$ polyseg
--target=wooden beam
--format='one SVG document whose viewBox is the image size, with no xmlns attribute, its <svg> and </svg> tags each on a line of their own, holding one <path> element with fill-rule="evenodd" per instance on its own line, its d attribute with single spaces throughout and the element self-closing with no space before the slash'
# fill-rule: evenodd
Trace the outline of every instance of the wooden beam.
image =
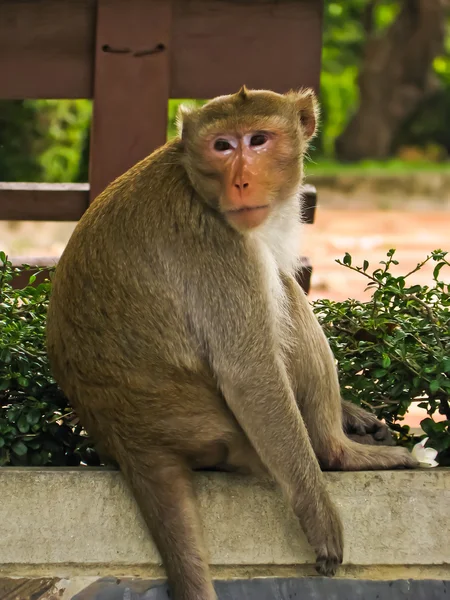
<svg viewBox="0 0 450 600">
<path fill-rule="evenodd" d="M 35 287 L 50 277 L 50 270 L 48 269 L 55 266 L 59 258 L 55 257 L 8 257 L 14 267 L 20 267 L 24 264 L 30 265 L 30 269 L 24 270 L 18 276 L 14 277 L 11 283 L 12 287 L 16 289 L 20 289 L 27 286 L 31 275 L 36 274 L 36 279 L 32 285 Z M 42 270 L 43 267 L 50 267 Z"/>
<path fill-rule="evenodd" d="M 179 0 L 174 4 L 171 94 L 172 98 L 207 98 L 236 91 L 244 84 L 249 88 L 270 89 L 281 92 L 302 86 L 319 89 L 322 35 L 323 0 L 257 0 L 251 1 Z"/>
<path fill-rule="evenodd" d="M 94 107 L 91 140 L 90 169 L 91 201 L 111 182 L 166 141 L 168 104 L 170 89 L 171 13 L 171 0 L 98 0 Z"/>
<path fill-rule="evenodd" d="M 5 99 L 70 98 L 89 98 L 92 94 L 92 85 L 95 32 L 95 16 L 96 0 L 6 0 L 0 0 L 0 70 L 1 76 L 0 97 Z"/>
<path fill-rule="evenodd" d="M 89 205 L 89 184 L 68 184 L 0 182 L 0 220 L 70 221 L 78 221 Z M 303 222 L 310 224 L 314 222 L 316 208 L 317 196 L 315 187 L 307 184 L 304 188 L 303 213 Z"/>
<path fill-rule="evenodd" d="M 243 83 L 250 87 L 268 88 L 281 92 L 301 86 L 319 87 L 323 0 L 256 0 L 252 1 L 220 0 L 173 0 L 172 38 L 170 52 L 170 98 L 206 98 L 236 90 Z M 100 0 L 0 0 L 0 71 L 2 75 L 0 98 L 93 98 L 94 73 L 97 68 L 94 62 L 96 8 L 99 1 L 99 15 L 104 13 Z M 133 31 L 134 1 L 122 0 L 123 36 L 116 31 L 116 40 L 144 48 L 152 47 L 154 33 L 163 34 L 164 11 L 169 11 L 170 0 L 142 2 L 141 38 L 130 39 L 124 31 Z M 113 31 L 104 29 L 109 17 L 99 24 L 98 33 Z M 123 55 L 120 60 L 109 61 L 120 68 L 127 60 Z M 142 71 L 141 84 L 149 72 Z"/>
<path fill-rule="evenodd" d="M 0 182 L 0 220 L 25 220 L 48 221 L 78 221 L 88 206 L 89 184 L 65 184 Z"/>
</svg>

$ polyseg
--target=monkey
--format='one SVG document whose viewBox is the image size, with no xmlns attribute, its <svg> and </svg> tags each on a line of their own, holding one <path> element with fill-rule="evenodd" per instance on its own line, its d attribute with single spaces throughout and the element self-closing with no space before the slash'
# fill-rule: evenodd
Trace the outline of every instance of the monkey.
<svg viewBox="0 0 450 600">
<path fill-rule="evenodd" d="M 360 443 L 366 444 L 391 446 L 395 445 L 395 440 L 387 425 L 379 420 L 376 416 L 372 414 L 351 402 L 342 400 L 342 410 L 343 428 L 348 437 Z"/>
<path fill-rule="evenodd" d="M 349 436 L 386 438 L 384 425 L 363 410 L 342 401 L 334 357 L 324 333 L 294 275 L 297 267 L 304 155 L 317 127 L 318 101 L 311 88 L 283 93 L 242 88 L 238 92 L 209 100 L 201 108 L 180 107 L 177 136 L 116 179 L 95 199 L 78 223 L 55 269 L 47 317 L 47 350 L 53 374 L 90 435 L 120 469 L 135 498 L 161 556 L 174 600 L 216 600 L 192 482 L 193 470 L 212 469 L 268 476 L 281 488 L 316 555 L 318 573 L 333 576 L 343 557 L 343 525 L 324 482 L 323 470 L 349 470 L 411 468 L 418 465 L 407 449 L 377 444 L 359 444 Z"/>
</svg>

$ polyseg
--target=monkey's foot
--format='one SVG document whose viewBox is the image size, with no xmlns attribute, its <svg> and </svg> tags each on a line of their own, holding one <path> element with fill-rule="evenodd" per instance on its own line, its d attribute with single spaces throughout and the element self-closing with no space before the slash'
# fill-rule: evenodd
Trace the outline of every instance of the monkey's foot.
<svg viewBox="0 0 450 600">
<path fill-rule="evenodd" d="M 316 554 L 316 569 L 319 574 L 329 577 L 334 576 L 339 566 L 343 560 L 343 533 L 340 518 L 329 521 L 326 544 L 317 549 Z"/>
<path fill-rule="evenodd" d="M 419 463 L 413 455 L 405 448 L 397 446 L 397 447 L 386 449 L 386 461 L 387 463 L 391 462 L 391 465 L 387 464 L 387 468 L 417 468 L 419 465 Z"/>
<path fill-rule="evenodd" d="M 336 556 L 322 555 L 322 554 L 317 556 L 316 565 L 316 571 L 321 575 L 325 576 L 330 577 L 334 576 L 339 566 L 342 562 L 342 558 Z"/>
<path fill-rule="evenodd" d="M 348 437 L 357 442 L 362 444 L 394 446 L 395 441 L 387 425 L 381 421 L 374 415 L 356 405 L 347 402 L 343 402 L 343 422 L 344 430 Z"/>
<path fill-rule="evenodd" d="M 308 519 L 306 523 L 303 519 L 302 526 L 312 547 L 314 548 L 316 555 L 316 569 L 319 574 L 326 576 L 331 576 L 335 575 L 337 569 L 343 560 L 343 552 L 344 544 L 342 523 L 337 510 L 331 499 L 326 496 L 318 501 L 313 510 L 313 514 L 311 514 L 311 506 L 306 510 L 304 516 Z"/>
<path fill-rule="evenodd" d="M 358 444 L 354 444 L 349 439 L 347 448 L 344 448 L 339 460 L 338 470 L 348 471 L 398 469 L 419 467 L 419 463 L 407 449 L 399 446 L 394 447 L 374 446 L 361 446 Z"/>
<path fill-rule="evenodd" d="M 377 439 L 376 435 L 369 433 L 361 434 L 351 433 L 347 433 L 347 437 L 356 442 L 360 444 L 369 445 L 395 446 L 395 441 L 390 431 L 386 428 L 387 429 L 386 433 L 381 439 Z"/>
</svg>

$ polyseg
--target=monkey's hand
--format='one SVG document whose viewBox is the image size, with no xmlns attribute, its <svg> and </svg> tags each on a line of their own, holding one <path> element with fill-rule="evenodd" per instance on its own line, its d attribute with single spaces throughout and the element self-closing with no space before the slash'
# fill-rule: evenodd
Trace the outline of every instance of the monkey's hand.
<svg viewBox="0 0 450 600">
<path fill-rule="evenodd" d="M 395 441 L 386 424 L 383 423 L 372 414 L 353 403 L 342 400 L 343 422 L 344 431 L 348 437 L 357 442 L 369 445 L 382 445 L 391 446 L 395 445 Z"/>
<path fill-rule="evenodd" d="M 343 560 L 343 528 L 339 514 L 335 506 L 327 495 L 320 497 L 320 502 L 316 502 L 311 506 L 302 506 L 300 520 L 304 526 L 304 520 L 312 520 L 314 524 L 314 529 L 308 539 L 316 553 L 316 571 L 323 576 L 331 577 L 335 575 L 336 571 Z"/>
</svg>

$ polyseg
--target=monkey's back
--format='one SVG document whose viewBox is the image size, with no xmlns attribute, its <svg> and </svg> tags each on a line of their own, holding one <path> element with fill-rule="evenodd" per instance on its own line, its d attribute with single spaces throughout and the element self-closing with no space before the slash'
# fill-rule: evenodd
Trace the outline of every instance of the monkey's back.
<svg viewBox="0 0 450 600">
<path fill-rule="evenodd" d="M 186 305 L 195 280 L 188 282 L 186 253 L 200 255 L 211 242 L 211 235 L 225 235 L 223 226 L 212 213 L 205 223 L 205 211 L 191 190 L 185 171 L 180 163 L 177 143 L 172 142 L 131 169 L 107 188 L 88 209 L 78 224 L 58 264 L 54 279 L 47 320 L 47 341 L 49 358 L 56 379 L 78 411 L 95 401 L 107 409 L 107 395 L 97 393 L 100 388 L 109 389 L 109 397 L 120 394 L 147 402 L 153 393 L 158 395 L 171 381 L 197 390 L 199 385 L 217 396 L 216 384 L 203 353 L 200 340 L 193 334 Z"/>
</svg>

